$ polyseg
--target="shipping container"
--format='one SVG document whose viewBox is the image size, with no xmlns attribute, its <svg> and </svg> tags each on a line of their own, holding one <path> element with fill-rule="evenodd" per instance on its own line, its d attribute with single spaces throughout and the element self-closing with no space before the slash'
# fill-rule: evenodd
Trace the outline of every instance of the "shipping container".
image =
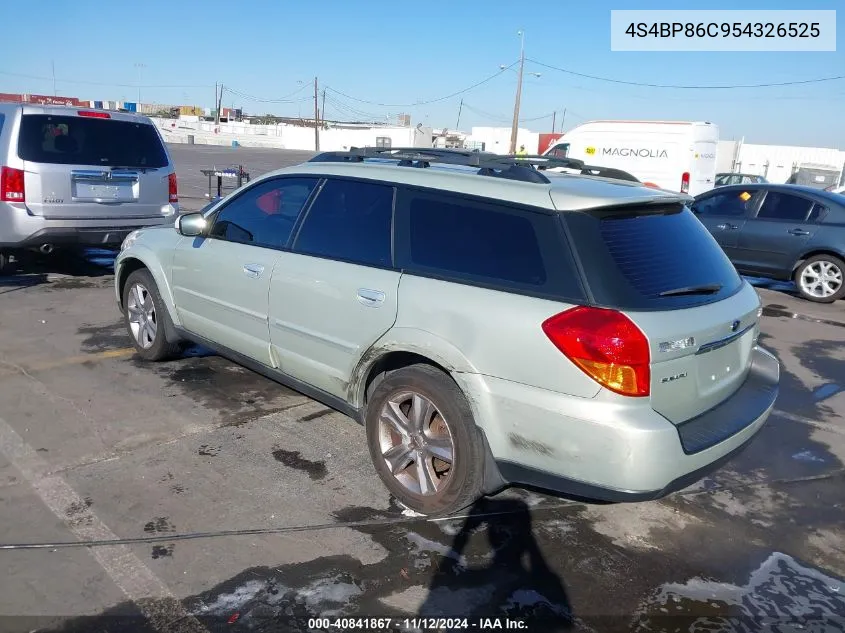
<svg viewBox="0 0 845 633">
<path fill-rule="evenodd" d="M 137 103 L 135 102 L 126 102 L 124 105 L 125 109 L 129 111 L 130 112 L 137 112 Z"/>
<path fill-rule="evenodd" d="M 537 154 L 543 154 L 552 144 L 564 135 L 561 133 L 540 133 L 539 136 L 539 140 Z"/>
<path fill-rule="evenodd" d="M 44 105 L 81 106 L 83 105 L 78 98 L 72 97 L 64 97 L 44 95 L 38 95 L 30 94 L 26 96 L 26 102 L 35 104 Z"/>
<path fill-rule="evenodd" d="M 10 102 L 19 103 L 23 101 L 23 95 L 19 94 L 4 93 L 0 93 L 0 102 Z"/>
<path fill-rule="evenodd" d="M 103 101 L 96 101 L 92 102 L 94 103 L 93 107 L 97 109 L 103 109 Z"/>
</svg>

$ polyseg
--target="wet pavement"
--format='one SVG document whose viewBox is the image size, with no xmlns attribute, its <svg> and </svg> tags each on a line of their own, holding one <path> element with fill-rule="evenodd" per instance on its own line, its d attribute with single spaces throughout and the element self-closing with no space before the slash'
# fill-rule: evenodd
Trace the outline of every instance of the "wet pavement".
<svg viewBox="0 0 845 633">
<path fill-rule="evenodd" d="M 501 629 L 520 621 L 531 631 L 845 631 L 845 393 L 845 304 L 817 305 L 797 299 L 788 286 L 756 281 L 765 306 L 761 342 L 782 361 L 782 390 L 769 424 L 743 454 L 702 482 L 660 501 L 635 504 L 593 504 L 514 489 L 479 503 L 464 516 L 435 522 L 410 515 L 390 499 L 371 468 L 362 429 L 340 414 L 201 349 L 192 348 L 179 360 L 151 365 L 134 358 L 114 304 L 109 252 L 91 251 L 85 257 L 31 262 L 19 275 L 0 280 L 0 543 L 36 546 L 1 549 L 0 631 L 265 631 L 366 630 L 351 624 L 309 628 L 314 618 L 391 617 L 393 630 L 413 629 L 406 617 L 458 618 L 451 630 L 479 630 L 484 618 L 500 618 Z"/>
</svg>

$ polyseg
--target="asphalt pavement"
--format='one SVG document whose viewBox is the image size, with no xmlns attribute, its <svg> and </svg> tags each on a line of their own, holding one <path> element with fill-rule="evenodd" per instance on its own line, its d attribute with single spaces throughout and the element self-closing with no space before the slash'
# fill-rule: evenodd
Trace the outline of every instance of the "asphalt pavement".
<svg viewBox="0 0 845 633">
<path fill-rule="evenodd" d="M 756 282 L 764 304 L 761 341 L 782 363 L 782 389 L 769 423 L 746 451 L 702 482 L 659 501 L 631 504 L 599 504 L 513 489 L 476 505 L 466 516 L 433 522 L 409 515 L 390 498 L 371 467 L 362 428 L 342 415 L 200 348 L 192 348 L 179 360 L 151 365 L 136 358 L 114 302 L 111 253 L 89 251 L 84 257 L 58 256 L 31 263 L 17 275 L 0 280 L 0 631 L 308 631 L 311 618 L 368 617 L 500 616 L 502 628 L 519 620 L 530 630 L 755 631 L 773 621 L 784 630 L 845 631 L 845 425 L 845 303 L 818 305 L 797 299 L 789 285 Z M 181 184 L 206 164 L 219 165 L 235 156 L 256 173 L 300 160 L 279 150 L 203 148 L 190 161 L 183 158 L 176 152 Z M 367 630 L 352 622 L 340 622 L 323 630 Z"/>
<path fill-rule="evenodd" d="M 178 144 L 169 144 L 168 149 L 176 166 L 181 206 L 187 210 L 198 210 L 208 201 L 209 187 L 208 177 L 202 173 L 203 170 L 226 169 L 241 167 L 251 178 L 255 178 L 267 172 L 307 161 L 317 153 L 312 151 L 179 144 Z M 223 181 L 224 195 L 230 192 L 235 184 L 235 179 L 227 179 Z M 216 195 L 216 180 L 212 180 L 212 196 Z"/>
</svg>

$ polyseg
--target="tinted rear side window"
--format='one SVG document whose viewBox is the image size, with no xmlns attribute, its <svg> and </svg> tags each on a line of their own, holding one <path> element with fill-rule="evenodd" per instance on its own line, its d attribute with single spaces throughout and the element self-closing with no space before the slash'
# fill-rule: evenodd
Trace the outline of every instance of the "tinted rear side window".
<svg viewBox="0 0 845 633">
<path fill-rule="evenodd" d="M 583 301 L 583 291 L 554 215 L 533 212 L 464 196 L 438 194 L 412 190 L 400 190 L 397 200 L 397 239 L 401 247 L 397 249 L 397 262 L 404 270 L 457 282 L 567 300 Z"/>
<path fill-rule="evenodd" d="M 637 213 L 619 211 L 597 215 L 576 212 L 563 214 L 585 269 L 586 278 L 598 304 L 627 310 L 648 310 L 690 307 L 720 300 L 735 293 L 743 283 L 735 268 L 708 231 L 687 208 L 676 206 L 659 211 L 644 209 Z M 667 295 L 661 294 L 715 285 L 721 288 L 716 292 Z"/>
<path fill-rule="evenodd" d="M 45 115 L 23 115 L 18 146 L 18 154 L 21 159 L 37 163 L 86 165 L 91 166 L 145 168 L 158 168 L 167 166 L 167 157 L 161 141 L 154 127 L 148 124 L 97 118 Z"/>
</svg>

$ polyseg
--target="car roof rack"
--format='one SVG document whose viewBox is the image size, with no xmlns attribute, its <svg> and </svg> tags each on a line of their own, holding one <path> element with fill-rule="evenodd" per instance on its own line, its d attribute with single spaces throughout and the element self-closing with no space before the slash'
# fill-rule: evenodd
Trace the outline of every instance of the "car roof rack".
<svg viewBox="0 0 845 633">
<path fill-rule="evenodd" d="M 473 167 L 477 167 L 479 175 L 544 184 L 548 184 L 552 181 L 541 172 L 551 168 L 565 168 L 577 170 L 582 174 L 636 182 L 641 182 L 632 175 L 621 170 L 588 165 L 579 159 L 532 155 L 525 156 L 509 155 L 501 155 L 473 150 L 446 148 L 399 148 L 353 147 L 346 151 L 332 151 L 324 152 L 313 157 L 307 162 L 362 162 L 368 159 L 398 161 L 399 166 L 422 168 L 427 168 L 434 164 L 446 164 Z"/>
</svg>

